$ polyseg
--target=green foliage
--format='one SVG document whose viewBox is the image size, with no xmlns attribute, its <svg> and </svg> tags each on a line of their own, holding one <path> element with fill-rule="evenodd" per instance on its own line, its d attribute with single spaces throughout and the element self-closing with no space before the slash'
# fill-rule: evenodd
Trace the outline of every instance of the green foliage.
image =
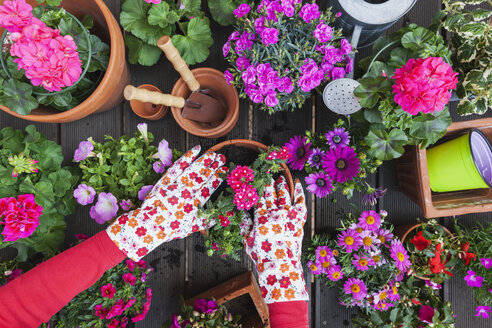
<svg viewBox="0 0 492 328">
<path fill-rule="evenodd" d="M 198 308 L 186 305 L 182 296 L 180 297 L 180 309 L 178 314 L 174 314 L 172 318 L 162 325 L 162 328 L 178 327 L 174 323 L 175 319 L 179 324 L 183 324 L 190 321 L 196 327 L 207 328 L 213 328 L 217 327 L 226 328 L 239 328 L 243 326 L 239 322 L 242 316 L 232 316 L 224 305 L 217 305 L 217 309 L 211 313 L 202 313 Z M 212 299 L 201 299 L 209 302 L 211 301 L 215 302 L 215 299 L 211 298 Z M 190 325 L 186 324 L 183 327 Z"/>
<path fill-rule="evenodd" d="M 427 286 L 424 281 L 411 277 L 406 281 L 401 283 L 398 290 L 400 295 L 400 301 L 393 307 L 385 311 L 371 310 L 367 311 L 359 310 L 357 314 L 353 315 L 351 321 L 353 328 L 393 328 L 397 327 L 404 328 L 412 328 L 422 326 L 422 322 L 419 318 L 419 312 L 423 305 L 431 306 L 434 310 L 434 315 L 430 326 L 438 328 L 453 328 L 455 323 L 451 306 L 449 302 L 444 303 L 439 294 L 439 290 L 434 290 Z"/>
<path fill-rule="evenodd" d="M 454 224 L 455 236 L 463 246 L 464 245 L 469 242 L 469 247 L 468 252 L 472 253 L 476 255 L 475 259 L 470 261 L 467 266 L 466 261 L 460 261 L 456 268 L 463 276 L 466 275 L 468 270 L 475 271 L 476 275 L 483 278 L 483 286 L 473 288 L 476 304 L 482 306 L 492 306 L 492 299 L 490 296 L 490 289 L 492 289 L 492 269 L 488 269 L 481 263 L 481 259 L 492 259 L 492 223 L 490 222 L 483 224 L 477 223 L 476 227 L 466 227 L 457 223 L 456 219 Z"/>
<path fill-rule="evenodd" d="M 213 19 L 219 23 L 219 24 L 224 26 L 231 25 L 235 23 L 235 18 L 233 12 L 240 4 L 245 3 L 249 3 L 250 5 L 254 2 L 250 0 L 209 0 L 208 3 L 209 9 L 212 15 Z"/>
<path fill-rule="evenodd" d="M 209 20 L 201 10 L 201 0 L 177 1 L 163 1 L 158 4 L 150 4 L 142 0 L 122 0 L 120 22 L 125 31 L 129 32 L 125 37 L 125 43 L 129 50 L 129 62 L 133 64 L 138 63 L 145 66 L 153 66 L 159 59 L 162 52 L 157 46 L 157 40 L 164 35 L 172 36 L 172 41 L 185 61 L 190 65 L 203 62 L 209 56 L 209 49 L 213 42 L 209 25 Z"/>
<path fill-rule="evenodd" d="M 41 86 L 33 86 L 30 80 L 26 78 L 24 70 L 18 70 L 17 64 L 13 62 L 13 58 L 8 51 L 3 55 L 12 79 L 8 78 L 6 72 L 0 70 L 0 103 L 21 115 L 28 115 L 40 105 L 48 106 L 61 111 L 66 111 L 82 103 L 96 88 L 109 63 L 109 46 L 103 42 L 95 34 L 89 34 L 88 29 L 93 27 L 92 17 L 86 15 L 82 21 L 84 29 L 63 9 L 48 9 L 42 5 L 33 9 L 33 14 L 52 28 L 59 29 L 62 35 L 71 35 L 75 41 L 82 64 L 82 70 L 86 67 L 90 57 L 90 63 L 86 74 L 74 87 L 67 87 L 62 93 L 50 93 Z M 52 6 L 58 6 L 61 0 L 47 0 L 45 5 Z M 37 0 L 40 4 L 46 1 Z M 86 37 L 89 36 L 90 46 Z M 89 54 L 89 45 L 92 49 Z"/>
<path fill-rule="evenodd" d="M 373 56 L 361 61 L 360 65 L 366 72 L 362 78 L 358 80 L 361 84 L 353 93 L 359 98 L 363 110 L 355 114 L 354 118 L 363 124 L 363 128 L 367 136 L 365 140 L 370 148 L 368 154 L 380 160 L 389 160 L 400 157 L 404 152 L 404 145 L 419 145 L 425 148 L 433 144 L 443 136 L 451 122 L 451 116 L 446 106 L 442 111 L 429 114 L 420 113 L 416 115 L 412 115 L 405 111 L 393 100 L 394 94 L 392 90 L 393 80 L 389 78 L 411 58 L 443 57 L 446 61 L 451 57 L 442 37 L 428 29 L 411 24 L 393 33 L 389 36 L 383 36 L 376 41 L 373 47 Z"/>
<path fill-rule="evenodd" d="M 465 9 L 465 5 L 479 5 L 491 2 L 487 0 L 443 0 L 444 9 L 440 13 L 441 24 L 445 29 L 453 34 L 451 41 L 453 55 L 454 69 L 459 72 L 458 78 L 459 82 L 457 90 L 457 94 L 460 99 L 457 110 L 460 115 L 483 114 L 492 107 L 492 27 L 489 22 L 492 15 L 492 11 L 482 8 Z"/>
<path fill-rule="evenodd" d="M 0 132 L 0 198 L 9 197 L 16 197 L 21 194 L 34 193 L 36 203 L 44 208 L 39 220 L 40 224 L 30 237 L 11 242 L 0 243 L 0 249 L 8 246 L 15 247 L 18 251 L 17 260 L 24 261 L 37 253 L 41 253 L 45 256 L 52 256 L 58 249 L 64 238 L 65 223 L 64 217 L 73 213 L 75 203 L 73 197 L 73 189 L 79 178 L 77 170 L 71 167 L 62 166 L 63 158 L 61 147 L 55 143 L 47 139 L 37 131 L 34 126 L 30 125 L 23 131 L 14 129 L 10 127 L 3 128 Z M 35 167 L 38 171 L 29 173 L 15 168 L 9 161 L 11 155 L 38 161 Z M 14 169 L 18 172 L 18 177 L 13 177 Z"/>
</svg>

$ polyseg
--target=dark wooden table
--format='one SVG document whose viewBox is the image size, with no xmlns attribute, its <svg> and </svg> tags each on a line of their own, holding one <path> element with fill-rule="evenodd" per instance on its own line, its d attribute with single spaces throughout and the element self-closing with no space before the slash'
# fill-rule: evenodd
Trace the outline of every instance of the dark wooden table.
<svg viewBox="0 0 492 328">
<path fill-rule="evenodd" d="M 150 312 L 143 322 L 138 323 L 136 327 L 159 327 L 176 310 L 179 294 L 190 297 L 241 273 L 251 268 L 250 262 L 244 253 L 241 262 L 206 256 L 202 235 L 197 233 L 186 239 L 172 242 L 164 245 L 146 258 L 155 269 L 150 282 L 154 295 Z M 279 113 L 273 116 L 255 109 L 246 100 L 240 102 L 240 117 L 237 125 L 227 136 L 217 139 L 204 139 L 185 133 L 176 123 L 170 114 L 158 121 L 147 121 L 150 130 L 158 140 L 165 138 L 175 149 L 186 150 L 199 143 L 205 149 L 226 139 L 247 138 L 270 144 L 282 145 L 291 137 L 306 130 L 323 131 L 329 128 L 337 118 L 323 104 L 321 97 L 315 96 L 302 109 L 292 113 Z M 144 121 L 132 113 L 128 101 L 107 112 L 91 116 L 73 123 L 61 124 L 35 124 L 48 138 L 61 144 L 66 159 L 69 163 L 79 142 L 92 136 L 95 140 L 103 140 L 105 134 L 117 137 L 123 134 L 134 134 L 137 124 Z M 418 206 L 398 190 L 394 160 L 383 165 L 377 173 L 369 178 L 373 184 L 387 188 L 387 193 L 376 208 L 388 210 L 391 222 L 396 225 L 411 223 L 422 214 Z M 306 275 L 311 296 L 311 327 L 350 327 L 350 315 L 356 311 L 347 310 L 337 303 L 337 291 L 322 286 L 317 282 L 311 283 L 311 277 Z M 356 195 L 349 203 L 340 192 L 323 200 L 308 196 L 309 215 L 305 229 L 305 239 L 326 228 L 339 226 L 340 222 L 334 213 L 341 208 L 348 209 L 351 202 L 361 208 L 361 195 Z M 475 318 L 472 290 L 465 285 L 462 277 L 457 276 L 445 283 L 442 293 L 446 301 L 451 301 L 457 318 L 457 327 L 483 328 L 492 326 L 491 320 Z M 162 58 L 153 68 L 131 65 L 132 84 L 137 85 L 145 83 L 154 84 L 164 91 L 169 93 L 178 76 L 168 61 Z M 103 228 L 89 217 L 89 207 L 78 207 L 75 214 L 66 218 L 68 226 L 65 248 L 74 242 L 74 233 L 94 234 Z M 441 6 L 440 0 L 419 0 L 411 11 L 393 26 L 388 32 L 394 31 L 410 21 L 425 26 L 430 24 L 432 16 Z M 198 66 L 211 67 L 221 70 L 226 68 L 221 49 L 232 29 L 223 27 L 212 22 L 214 43 L 207 61 Z M 0 127 L 10 126 L 21 128 L 33 123 L 0 112 Z M 475 218 L 483 222 L 492 220 L 492 213 L 476 215 L 467 215 L 460 218 L 461 223 L 473 224 Z M 118 20 L 120 10 L 120 0 L 104 0 Z M 356 57 L 361 58 L 368 55 L 370 50 L 364 49 Z M 451 107 L 456 121 L 460 119 L 455 113 L 455 107 Z M 450 219 L 441 219 L 443 224 L 449 224 Z M 477 117 L 471 116 L 466 119 L 473 119 Z"/>
</svg>

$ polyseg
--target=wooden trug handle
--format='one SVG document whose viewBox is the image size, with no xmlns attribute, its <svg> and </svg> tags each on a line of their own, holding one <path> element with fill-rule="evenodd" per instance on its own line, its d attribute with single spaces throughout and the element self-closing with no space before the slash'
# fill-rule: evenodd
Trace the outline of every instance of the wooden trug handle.
<svg viewBox="0 0 492 328">
<path fill-rule="evenodd" d="M 185 61 L 183 60 L 175 46 L 174 46 L 170 37 L 168 36 L 162 36 L 157 42 L 158 47 L 163 50 L 167 58 L 173 65 L 175 69 L 181 76 L 192 92 L 196 91 L 200 89 L 200 85 L 189 68 Z"/>
<path fill-rule="evenodd" d="M 126 100 L 138 100 L 138 101 L 150 103 L 158 105 L 162 105 L 179 108 L 183 108 L 185 104 L 185 99 L 181 97 L 177 97 L 169 94 L 163 94 L 155 91 L 151 91 L 144 89 L 135 87 L 131 85 L 127 85 L 124 90 L 124 96 Z"/>
</svg>

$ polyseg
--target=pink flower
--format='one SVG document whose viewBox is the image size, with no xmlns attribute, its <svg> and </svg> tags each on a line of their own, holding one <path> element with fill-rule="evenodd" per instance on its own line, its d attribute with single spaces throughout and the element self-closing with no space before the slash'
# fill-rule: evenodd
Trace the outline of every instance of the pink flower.
<svg viewBox="0 0 492 328">
<path fill-rule="evenodd" d="M 109 311 L 106 317 L 108 320 L 115 317 L 120 315 L 123 314 L 125 303 L 122 299 L 119 299 L 113 306 Z"/>
<path fill-rule="evenodd" d="M 301 18 L 307 23 L 309 23 L 313 20 L 319 19 L 320 15 L 319 8 L 317 4 L 306 4 L 304 5 L 303 5 L 299 13 Z"/>
<path fill-rule="evenodd" d="M 341 42 L 341 53 L 344 55 L 348 54 L 352 51 L 352 47 L 350 43 L 346 40 L 348 39 L 342 39 Z"/>
<path fill-rule="evenodd" d="M 160 4 L 162 0 L 144 0 L 148 3 L 157 4 Z"/>
<path fill-rule="evenodd" d="M 151 191 L 153 189 L 153 185 L 145 185 L 147 186 L 142 186 L 138 193 L 138 196 L 139 200 L 144 201 L 147 196 Z"/>
<path fill-rule="evenodd" d="M 477 273 L 473 272 L 475 271 L 469 270 L 468 269 L 467 274 L 464 278 L 468 286 L 472 287 L 476 287 L 478 288 L 482 287 L 484 278 L 475 274 Z"/>
<path fill-rule="evenodd" d="M 332 29 L 329 25 L 323 23 L 319 23 L 313 33 L 313 35 L 319 42 L 324 43 L 330 41 L 332 38 L 332 34 L 333 30 Z"/>
<path fill-rule="evenodd" d="M 222 49 L 223 53 L 223 57 L 225 57 L 229 54 L 230 48 L 230 43 L 229 41 L 224 44 Z"/>
<path fill-rule="evenodd" d="M 243 70 L 247 69 L 250 65 L 251 66 L 249 59 L 248 60 L 246 56 L 239 56 L 236 61 L 236 65 L 238 69 L 242 71 Z"/>
<path fill-rule="evenodd" d="M 92 203 L 96 194 L 96 191 L 90 186 L 85 185 L 87 184 L 81 184 L 74 190 L 73 195 L 74 197 L 80 205 L 87 205 Z"/>
<path fill-rule="evenodd" d="M 263 16 L 260 17 L 255 19 L 254 24 L 255 28 L 255 32 L 260 35 L 261 35 L 262 31 L 266 28 L 265 26 L 265 22 L 266 18 Z"/>
<path fill-rule="evenodd" d="M 233 75 L 232 74 L 229 70 L 225 70 L 224 73 L 224 77 L 226 81 L 227 84 L 231 85 L 231 84 L 234 79 Z"/>
<path fill-rule="evenodd" d="M 4 1 L 2 6 L 0 6 L 0 18 L 1 26 L 8 30 L 10 32 L 20 32 L 24 27 L 29 25 L 33 17 L 32 12 L 32 7 L 23 0 L 14 0 L 12 1 Z"/>
<path fill-rule="evenodd" d="M 353 278 L 349 278 L 344 284 L 344 289 L 345 293 L 352 296 L 354 300 L 362 300 L 367 294 L 367 288 L 365 284 L 361 279 Z"/>
<path fill-rule="evenodd" d="M 250 185 L 245 185 L 235 191 L 234 199 L 234 203 L 239 210 L 246 209 L 244 210 L 249 210 L 258 203 L 259 199 L 256 188 Z"/>
<path fill-rule="evenodd" d="M 227 177 L 227 182 L 230 187 L 234 190 L 236 190 L 240 188 L 249 183 L 254 181 L 254 171 L 250 168 L 246 166 L 237 166 Z"/>
<path fill-rule="evenodd" d="M 5 273 L 6 277 L 6 279 L 7 283 L 13 280 L 22 275 L 23 271 L 21 270 L 23 269 L 17 268 L 13 270 L 12 270 L 8 276 L 6 271 Z"/>
<path fill-rule="evenodd" d="M 276 28 L 265 28 L 261 33 L 262 42 L 267 46 L 271 44 L 274 44 L 278 42 L 278 38 L 279 32 Z"/>
<path fill-rule="evenodd" d="M 121 208 L 125 211 L 128 211 L 134 206 L 130 199 L 126 200 L 122 200 L 119 204 Z"/>
<path fill-rule="evenodd" d="M 115 293 L 116 293 L 116 290 L 111 283 L 109 283 L 101 287 L 101 293 L 103 297 L 112 298 L 113 298 Z"/>
<path fill-rule="evenodd" d="M 423 305 L 420 310 L 419 313 L 419 318 L 422 322 L 431 324 L 432 322 L 433 324 L 433 319 L 435 311 L 436 310 L 432 307 L 427 305 Z"/>
<path fill-rule="evenodd" d="M 94 148 L 92 142 L 88 141 L 82 141 L 81 143 L 80 141 L 78 148 L 75 150 L 74 155 L 74 161 L 79 162 L 86 159 L 86 158 L 90 156 Z"/>
<path fill-rule="evenodd" d="M 75 234 L 74 236 L 77 240 L 81 241 L 89 239 L 89 236 L 88 236 L 84 234 Z"/>
<path fill-rule="evenodd" d="M 120 322 L 117 319 L 113 319 L 109 324 L 108 322 L 107 328 L 117 328 Z"/>
<path fill-rule="evenodd" d="M 108 309 L 104 308 L 103 308 L 101 304 L 99 304 L 94 307 L 95 311 L 94 315 L 102 319 L 105 319 L 108 313 Z"/>
<path fill-rule="evenodd" d="M 135 268 L 135 262 L 132 260 L 126 260 L 125 262 L 127 266 L 127 267 L 131 273 Z"/>
<path fill-rule="evenodd" d="M 492 313 L 492 311 L 491 307 L 487 306 L 478 306 L 476 309 L 476 316 L 478 317 L 480 316 L 484 318 L 488 318 L 490 317 L 489 313 Z"/>
<path fill-rule="evenodd" d="M 42 214 L 43 208 L 36 204 L 34 199 L 34 195 L 30 194 L 26 194 L 24 195 L 18 195 L 17 200 L 14 198 L 6 198 L 0 199 L 0 224 L 5 226 L 2 232 L 4 236 L 4 241 L 15 241 L 21 238 L 28 238 L 35 230 L 39 224 L 39 218 Z"/>
<path fill-rule="evenodd" d="M 483 266 L 487 269 L 488 269 L 492 268 L 492 259 L 490 258 L 481 258 L 480 261 Z"/>
<path fill-rule="evenodd" d="M 132 286 L 134 286 L 136 281 L 137 280 L 135 276 L 134 276 L 130 273 L 126 273 L 122 275 L 124 281 Z"/>
<path fill-rule="evenodd" d="M 243 3 L 234 10 L 233 13 L 237 18 L 241 18 L 242 17 L 249 13 L 251 9 L 250 5 Z"/>
</svg>

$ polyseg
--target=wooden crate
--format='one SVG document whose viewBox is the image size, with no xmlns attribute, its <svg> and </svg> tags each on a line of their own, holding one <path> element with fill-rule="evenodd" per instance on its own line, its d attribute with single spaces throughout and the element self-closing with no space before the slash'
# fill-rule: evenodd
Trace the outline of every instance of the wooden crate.
<svg viewBox="0 0 492 328">
<path fill-rule="evenodd" d="M 214 298 L 218 304 L 223 304 L 234 299 L 246 294 L 249 294 L 256 308 L 258 314 L 247 317 L 241 319 L 242 326 L 245 328 L 270 328 L 268 307 L 263 298 L 258 284 L 256 279 L 250 271 L 248 271 L 202 293 L 184 302 L 191 307 L 197 299 L 206 298 Z"/>
<path fill-rule="evenodd" d="M 429 180 L 427 162 L 427 154 L 426 149 L 421 149 L 417 146 L 407 147 L 404 155 L 397 160 L 397 170 L 398 182 L 400 190 L 416 203 L 419 205 L 423 213 L 424 217 L 429 218 L 452 216 L 473 213 L 492 212 L 492 189 L 490 188 L 452 192 L 438 193 L 431 191 Z M 489 140 L 492 140 L 492 118 L 481 119 L 459 122 L 455 122 L 451 124 L 443 140 L 454 138 L 474 128 L 481 130 Z"/>
</svg>

